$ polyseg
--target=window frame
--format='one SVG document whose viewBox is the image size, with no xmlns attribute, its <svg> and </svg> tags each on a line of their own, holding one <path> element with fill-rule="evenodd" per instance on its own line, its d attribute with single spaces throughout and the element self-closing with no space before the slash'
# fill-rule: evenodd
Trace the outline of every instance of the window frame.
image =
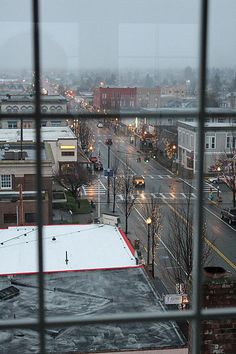
<svg viewBox="0 0 236 354">
<path fill-rule="evenodd" d="M 43 261 L 43 244 L 42 229 L 43 225 L 42 214 L 42 198 L 41 189 L 42 185 L 41 164 L 41 120 L 45 117 L 40 109 L 41 98 L 40 97 L 40 35 L 39 26 L 40 22 L 39 13 L 39 0 L 34 0 L 32 3 L 33 54 L 34 62 L 35 111 L 29 112 L 29 116 L 35 120 L 36 136 L 36 149 L 37 199 L 37 209 L 38 217 L 37 221 L 38 229 L 38 296 L 39 314 L 36 319 L 0 320 L 0 329 L 6 329 L 25 328 L 37 330 L 39 333 L 39 353 L 44 354 L 46 350 L 45 329 L 62 325 L 66 327 L 74 325 L 79 325 L 133 321 L 149 321 L 154 320 L 159 321 L 180 320 L 182 319 L 191 321 L 192 327 L 192 354 L 199 354 L 201 346 L 201 322 L 206 319 L 231 318 L 236 315 L 236 308 L 206 309 L 201 309 L 201 293 L 202 275 L 199 271 L 201 267 L 202 243 L 201 233 L 203 225 L 203 212 L 204 208 L 203 201 L 203 167 L 205 146 L 204 142 L 205 136 L 205 119 L 209 116 L 206 112 L 205 108 L 206 98 L 205 96 L 206 88 L 207 36 L 208 30 L 208 0 L 201 0 L 200 32 L 199 79 L 199 107 L 197 113 L 193 116 L 198 118 L 198 132 L 196 142 L 198 160 L 197 158 L 198 169 L 196 179 L 196 185 L 198 192 L 196 203 L 195 223 L 196 227 L 194 241 L 193 253 L 194 257 L 193 272 L 193 286 L 192 309 L 184 311 L 139 313 L 123 314 L 115 314 L 102 317 L 98 315 L 90 317 L 88 316 L 79 318 L 75 317 L 59 318 L 61 317 L 54 318 L 50 317 L 46 319 L 44 301 L 44 293 L 43 288 L 44 284 Z M 192 113 L 191 111 L 182 113 L 182 117 L 189 117 Z M 100 116 L 96 113 L 92 117 L 97 118 Z M 107 118 L 118 115 L 108 114 Z M 70 115 L 63 114 L 64 118 L 68 118 Z M 142 116 L 142 114 L 133 113 L 137 116 Z M 168 116 L 162 113 L 163 118 Z M 177 113 L 172 116 L 179 117 Z M 58 119 L 58 114 L 54 115 Z"/>
<path fill-rule="evenodd" d="M 0 177 L 0 190 L 11 190 L 12 188 L 12 175 L 10 174 L 1 174 Z M 3 184 L 7 182 L 7 181 L 3 181 L 5 177 L 9 177 L 8 182 L 9 182 L 8 185 L 9 186 L 3 186 Z"/>
</svg>

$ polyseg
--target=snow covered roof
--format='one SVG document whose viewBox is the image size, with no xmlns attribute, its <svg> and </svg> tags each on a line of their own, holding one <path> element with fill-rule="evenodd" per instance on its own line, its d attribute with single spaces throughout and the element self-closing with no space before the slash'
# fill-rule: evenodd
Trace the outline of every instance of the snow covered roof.
<svg viewBox="0 0 236 354">
<path fill-rule="evenodd" d="M 44 141 L 56 141 L 59 139 L 76 139 L 75 135 L 69 127 L 62 126 L 60 127 L 41 127 L 41 140 Z M 0 141 L 15 142 L 20 141 L 21 136 L 20 131 L 20 129 L 0 129 Z M 28 129 L 23 129 L 23 140 L 26 141 L 36 141 L 35 129 L 26 128 Z"/>
<path fill-rule="evenodd" d="M 48 225 L 43 227 L 44 255 L 44 272 L 57 272 L 87 270 L 104 269 L 110 269 L 130 267 L 137 267 L 133 249 L 122 230 L 114 226 L 99 224 L 90 224 L 88 225 Z M 0 230 L 0 246 L 1 268 L 0 275 L 25 274 L 36 273 L 38 269 L 37 258 L 37 227 L 33 226 L 19 226 Z"/>
<path fill-rule="evenodd" d="M 105 270 L 44 274 L 45 309 L 47 317 L 70 316 L 78 319 L 82 316 L 91 316 L 95 315 L 108 316 L 116 314 L 142 313 L 165 310 L 158 294 L 149 279 L 144 268 L 133 267 L 133 268 Z M 121 323 L 117 322 L 107 324 L 102 323 L 74 326 L 67 328 L 60 324 L 55 328 L 46 328 L 45 337 L 48 353 L 95 353 L 106 352 L 148 350 L 166 349 L 165 353 L 172 353 L 171 348 L 181 348 L 186 345 L 186 341 L 182 336 L 176 322 L 158 322 L 154 320 L 146 322 L 141 320 L 132 322 Z M 38 280 L 36 275 L 16 275 L 12 277 L 0 277 L 0 289 L 5 289 L 10 286 L 14 286 L 19 291 L 19 295 L 9 300 L 0 301 L 0 311 L 2 320 L 34 318 L 37 316 L 38 302 Z M 15 330 L 8 329 L 1 331 L 0 342 L 4 352 L 17 354 L 39 352 L 38 332 L 23 328 Z M 184 354 L 180 350 L 175 353 Z"/>
</svg>

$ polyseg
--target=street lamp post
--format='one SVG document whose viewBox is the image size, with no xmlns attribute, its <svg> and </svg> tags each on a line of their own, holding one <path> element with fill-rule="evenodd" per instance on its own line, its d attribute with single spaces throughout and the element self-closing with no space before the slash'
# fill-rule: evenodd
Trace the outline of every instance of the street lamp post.
<svg viewBox="0 0 236 354">
<path fill-rule="evenodd" d="M 147 226 L 148 230 L 148 234 L 147 247 L 147 266 L 149 266 L 150 262 L 150 228 L 152 221 L 152 220 L 149 216 L 146 221 Z"/>
<path fill-rule="evenodd" d="M 110 165 L 110 150 L 112 143 L 112 139 L 107 139 L 105 143 L 108 147 L 108 167 L 107 184 L 107 202 L 109 205 L 110 201 L 110 171 L 109 173 Z"/>
<path fill-rule="evenodd" d="M 115 206 L 116 192 L 116 177 L 114 173 L 113 178 L 113 207 L 112 212 L 115 213 Z"/>
<path fill-rule="evenodd" d="M 154 230 L 152 230 L 152 264 L 151 262 L 152 266 L 151 268 L 152 270 L 152 276 L 154 279 L 154 273 L 155 257 L 155 243 L 154 234 Z"/>
</svg>

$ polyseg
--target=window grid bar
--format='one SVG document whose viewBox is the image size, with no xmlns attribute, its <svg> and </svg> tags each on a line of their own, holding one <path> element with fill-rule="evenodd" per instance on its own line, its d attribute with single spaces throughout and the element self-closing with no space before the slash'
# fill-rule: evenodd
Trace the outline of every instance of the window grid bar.
<svg viewBox="0 0 236 354">
<path fill-rule="evenodd" d="M 83 113 L 79 112 L 73 115 L 72 113 L 40 113 L 41 120 L 44 119 L 57 119 L 55 120 L 64 119 L 90 119 L 113 118 L 132 118 L 136 117 L 141 118 L 172 118 L 176 119 L 183 118 L 199 118 L 199 110 L 197 109 L 193 111 L 187 110 L 182 110 L 177 112 L 173 110 L 174 111 L 163 111 L 160 109 L 155 112 L 130 112 L 124 113 L 119 111 L 115 112 L 99 113 L 92 112 L 88 113 Z M 36 119 L 38 115 L 35 112 L 31 113 L 14 113 L 16 114 L 0 112 L 0 119 L 10 119 L 14 120 L 22 118 L 26 119 Z M 223 111 L 219 110 L 218 112 L 211 112 L 205 108 L 205 118 L 236 118 L 236 110 Z"/>
<path fill-rule="evenodd" d="M 36 181 L 37 189 L 37 211 L 38 241 L 37 245 L 38 247 L 38 282 L 39 286 L 38 295 L 39 302 L 38 319 L 39 345 L 40 353 L 42 354 L 46 353 L 45 346 L 45 327 L 44 292 L 44 284 L 43 261 L 43 240 L 42 227 L 43 223 L 42 202 L 42 192 L 41 194 L 42 186 L 41 161 L 41 117 L 40 113 L 41 109 L 40 100 L 40 54 L 40 44 L 39 33 L 40 29 L 39 14 L 39 0 L 32 0 L 32 8 L 33 30 L 33 49 L 34 69 L 35 77 L 34 75 L 35 99 L 35 119 L 36 141 L 36 169 L 37 177 Z"/>
<path fill-rule="evenodd" d="M 67 326 L 85 324 L 136 321 L 150 321 L 154 320 L 161 321 L 165 321 L 181 319 L 188 319 L 193 321 L 193 346 L 194 354 L 200 354 L 200 327 L 202 319 L 223 317 L 228 318 L 236 317 L 236 308 L 225 308 L 221 309 L 201 310 L 201 270 L 201 254 L 202 246 L 201 237 L 203 209 L 203 202 L 202 198 L 203 192 L 204 129 L 204 117 L 236 117 L 236 111 L 209 113 L 205 107 L 206 67 L 207 31 L 207 20 L 208 0 L 202 0 L 201 9 L 201 15 L 200 76 L 200 106 L 199 111 L 168 112 L 144 113 L 135 113 L 122 114 L 119 112 L 110 113 L 105 115 L 96 113 L 82 114 L 76 114 L 76 116 L 69 114 L 44 114 L 40 112 L 40 69 L 39 26 L 39 0 L 32 0 L 33 30 L 34 62 L 35 75 L 34 80 L 36 92 L 35 99 L 35 112 L 32 114 L 17 114 L 18 117 L 27 118 L 32 117 L 35 121 L 36 131 L 37 182 L 38 232 L 39 298 L 39 320 L 29 319 L 0 321 L 0 329 L 15 328 L 33 328 L 39 331 L 40 339 L 40 354 L 46 353 L 45 348 L 45 328 L 55 326 L 60 324 Z M 44 284 L 43 265 L 43 250 L 42 227 L 43 223 L 42 214 L 42 196 L 40 192 L 42 188 L 41 161 L 41 120 L 49 118 L 55 119 L 62 118 L 68 119 L 81 118 L 92 118 L 135 117 L 157 117 L 161 118 L 168 117 L 172 117 L 176 119 L 180 117 L 199 117 L 198 126 L 198 166 L 197 183 L 199 193 L 197 203 L 196 228 L 197 238 L 193 248 L 195 260 L 194 264 L 193 285 L 193 310 L 184 311 L 182 313 L 178 311 L 158 313 L 125 314 L 87 317 L 76 319 L 72 316 L 54 318 L 56 317 L 45 318 L 44 305 L 44 293 L 43 288 Z M 1 113 L 0 118 L 16 118 L 16 114 L 5 114 Z"/>
<path fill-rule="evenodd" d="M 59 326 L 63 326 L 68 327 L 78 325 L 84 325 L 100 323 L 128 322 L 141 321 L 149 322 L 154 320 L 158 322 L 162 321 L 173 321 L 177 320 L 186 319 L 190 321 L 196 318 L 196 313 L 190 309 L 185 311 L 181 311 L 159 312 L 160 311 L 137 313 L 137 312 L 126 314 L 116 314 L 89 316 L 83 316 L 79 318 L 72 316 L 45 317 L 45 328 L 51 328 Z M 205 309 L 201 310 L 201 320 L 210 319 L 219 319 L 236 318 L 236 307 L 231 307 L 229 308 L 219 308 Z M 0 329 L 24 328 L 33 329 L 38 329 L 38 323 L 37 319 L 31 319 L 26 318 L 22 319 L 16 319 L 7 321 L 3 320 L 0 321 Z"/>
<path fill-rule="evenodd" d="M 192 341 L 191 345 L 193 354 L 198 354 L 201 350 L 201 323 L 202 319 L 201 312 L 202 277 L 202 255 L 203 245 L 201 236 L 203 227 L 203 209 L 204 211 L 203 199 L 204 155 L 204 144 L 205 132 L 204 128 L 205 124 L 205 103 L 206 76 L 207 54 L 208 5 L 208 0 L 201 0 L 200 29 L 200 46 L 199 69 L 199 117 L 198 121 L 197 148 L 197 155 L 198 159 L 197 164 L 197 174 L 196 178 L 198 194 L 196 205 L 196 216 L 195 220 L 196 230 L 196 236 L 193 241 L 193 276 L 192 299 L 192 308 L 195 314 L 194 318 L 191 324 L 192 337 Z"/>
</svg>

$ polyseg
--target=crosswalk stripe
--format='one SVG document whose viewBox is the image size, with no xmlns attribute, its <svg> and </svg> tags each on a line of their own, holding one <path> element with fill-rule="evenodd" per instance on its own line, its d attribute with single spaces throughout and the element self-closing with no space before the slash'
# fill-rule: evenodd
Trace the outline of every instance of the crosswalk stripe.
<svg viewBox="0 0 236 354">
<path fill-rule="evenodd" d="M 176 199 L 176 195 L 172 194 L 174 193 L 168 193 L 173 197 L 171 198 Z"/>
<path fill-rule="evenodd" d="M 153 179 L 155 178 L 151 175 L 148 176 L 152 179 Z"/>
<path fill-rule="evenodd" d="M 172 179 L 172 176 L 168 175 L 167 176 L 166 174 L 167 178 Z"/>
<path fill-rule="evenodd" d="M 187 199 L 187 196 L 185 195 L 186 194 L 181 192 L 180 194 L 186 199 Z"/>
<path fill-rule="evenodd" d="M 165 178 L 161 175 L 159 175 L 157 176 L 161 179 Z"/>
<path fill-rule="evenodd" d="M 84 185 L 82 186 L 82 190 L 84 195 L 90 195 L 99 194 L 103 195 L 106 194 L 106 188 L 102 182 L 100 181 L 99 183 L 98 181 L 91 185 Z"/>
<path fill-rule="evenodd" d="M 157 196 L 153 193 L 150 194 L 153 198 L 157 198 Z"/>
<path fill-rule="evenodd" d="M 163 199 L 167 199 L 167 198 L 163 193 L 159 193 Z"/>
</svg>

